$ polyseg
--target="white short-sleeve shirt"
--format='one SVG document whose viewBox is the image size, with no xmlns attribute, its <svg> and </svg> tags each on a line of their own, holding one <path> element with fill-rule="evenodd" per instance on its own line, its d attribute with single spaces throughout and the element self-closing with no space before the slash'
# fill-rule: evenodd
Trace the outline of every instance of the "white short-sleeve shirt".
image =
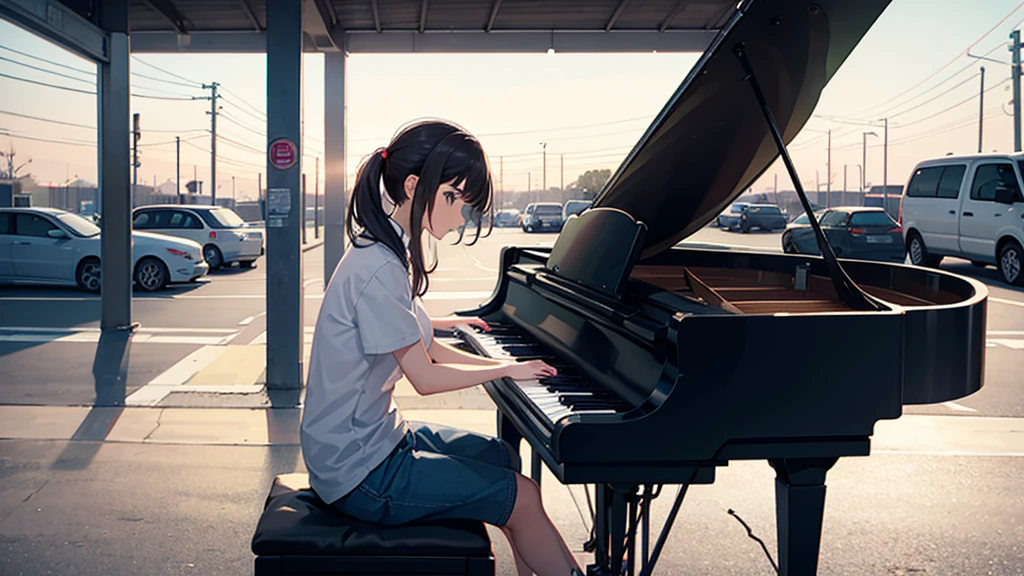
<svg viewBox="0 0 1024 576">
<path fill-rule="evenodd" d="M 352 247 L 339 262 L 326 291 L 314 333 L 301 428 L 301 444 L 312 487 L 325 502 L 331 503 L 346 495 L 392 452 L 406 431 L 406 425 L 392 398 L 395 383 L 402 375 L 392 352 L 420 341 L 428 348 L 433 335 L 430 320 L 418 298 L 412 298 L 408 271 L 395 254 L 383 244 L 360 241 L 361 247 Z"/>
</svg>

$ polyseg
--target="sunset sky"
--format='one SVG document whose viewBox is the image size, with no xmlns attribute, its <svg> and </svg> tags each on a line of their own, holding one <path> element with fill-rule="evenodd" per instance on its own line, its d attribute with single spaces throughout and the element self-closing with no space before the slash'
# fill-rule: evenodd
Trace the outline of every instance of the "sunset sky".
<svg viewBox="0 0 1024 576">
<path fill-rule="evenodd" d="M 348 58 L 350 173 L 362 155 L 385 143 L 399 126 L 418 117 L 451 118 L 479 136 L 490 156 L 497 183 L 509 191 L 542 186 L 541 142 L 547 142 L 547 186 L 565 185 L 589 168 L 615 168 L 698 59 L 699 54 L 556 54 L 497 55 L 353 55 Z M 826 185 L 827 130 L 832 129 L 832 188 L 842 189 L 845 165 L 849 190 L 859 189 L 862 132 L 873 131 L 880 137 L 868 139 L 867 182 L 882 183 L 882 117 L 890 118 L 888 183 L 903 184 L 917 160 L 949 153 L 974 153 L 978 146 L 979 67 L 985 65 L 984 151 L 1008 152 L 1013 150 L 1008 34 L 1024 22 L 1024 4 L 1014 0 L 894 0 L 822 94 L 816 115 L 790 147 L 806 188 Z M 132 98 L 133 111 L 141 113 L 144 136 L 140 182 L 174 180 L 174 136 L 182 137 L 182 180 L 209 180 L 209 102 L 188 100 L 208 93 L 196 85 L 216 81 L 225 88 L 219 132 L 218 195 L 230 195 L 233 175 L 239 198 L 256 197 L 256 180 L 264 165 L 265 57 L 261 55 L 144 55 L 132 59 L 133 80 L 133 93 L 177 99 Z M 0 75 L 0 135 L 0 150 L 15 149 L 17 162 L 33 161 L 25 169 L 42 182 L 61 183 L 73 178 L 96 181 L 96 96 L 31 84 Z M 95 66 L 4 21 L 0 21 L 0 74 L 94 92 Z M 323 57 L 305 56 L 305 170 L 312 179 L 315 159 L 323 150 Z M 770 189 L 778 172 L 780 190 L 792 187 L 778 166 L 753 188 Z M 49 123 L 22 116 L 42 117 L 73 125 Z M 968 51 L 1003 63 L 969 58 Z M 46 73 L 14 62 L 60 73 Z"/>
</svg>

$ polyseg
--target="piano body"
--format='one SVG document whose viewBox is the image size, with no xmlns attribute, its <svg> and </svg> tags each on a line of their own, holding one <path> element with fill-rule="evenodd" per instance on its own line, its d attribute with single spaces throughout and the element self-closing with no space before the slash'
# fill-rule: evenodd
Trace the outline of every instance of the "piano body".
<svg viewBox="0 0 1024 576">
<path fill-rule="evenodd" d="M 505 247 L 495 293 L 478 309 L 460 313 L 482 317 L 495 327 L 490 334 L 464 328 L 458 335 L 464 346 L 491 357 L 544 358 L 559 367 L 559 377 L 543 382 L 492 381 L 484 386 L 498 407 L 499 435 L 516 444 L 525 437 L 534 452 L 533 477 L 538 480 L 541 460 L 562 483 L 597 485 L 593 575 L 633 574 L 637 557 L 643 574 L 651 573 L 688 485 L 714 482 L 715 469 L 733 460 L 764 459 L 775 469 L 779 574 L 816 574 L 827 472 L 840 456 L 868 456 L 874 423 L 901 416 L 903 405 L 941 402 L 969 395 L 982 387 L 987 288 L 977 281 L 936 270 L 884 263 L 836 260 L 818 228 L 822 256 L 758 253 L 676 245 L 705 225 L 745 190 L 780 154 L 793 174 L 785 146 L 807 121 L 824 86 L 885 7 L 889 0 L 746 0 L 742 4 L 587 211 L 568 221 L 552 249 Z M 652 554 L 649 521 L 650 502 L 665 483 L 682 486 Z M 853 361 L 871 362 L 871 379 L 844 368 Z M 786 370 L 764 368 L 796 357 Z"/>
</svg>

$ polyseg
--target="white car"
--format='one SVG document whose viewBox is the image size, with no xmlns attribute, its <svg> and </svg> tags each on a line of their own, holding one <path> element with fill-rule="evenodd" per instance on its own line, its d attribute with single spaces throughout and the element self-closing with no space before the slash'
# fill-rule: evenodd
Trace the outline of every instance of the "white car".
<svg viewBox="0 0 1024 576">
<path fill-rule="evenodd" d="M 263 232 L 250 226 L 231 209 L 218 206 L 186 205 L 154 205 L 137 208 L 133 213 L 133 228 L 196 241 L 203 247 L 203 255 L 211 270 L 236 262 L 243 268 L 250 268 L 264 252 Z"/>
<path fill-rule="evenodd" d="M 76 285 L 85 290 L 97 292 L 100 288 L 101 229 L 92 222 L 75 214 L 51 208 L 0 208 L 0 284 L 23 284 Z M 203 260 L 201 248 L 196 242 L 156 234 L 132 232 L 133 278 L 136 285 L 147 291 L 159 290 L 169 283 L 194 281 L 208 272 L 208 264 Z"/>
<path fill-rule="evenodd" d="M 914 265 L 935 266 L 946 256 L 968 259 L 977 266 L 996 265 L 1007 284 L 1024 285 L 1024 199 L 1021 172 L 1024 168 L 1024 154 L 984 154 L 980 155 L 948 156 L 920 162 L 912 174 L 901 202 L 900 216 L 907 252 Z"/>
</svg>

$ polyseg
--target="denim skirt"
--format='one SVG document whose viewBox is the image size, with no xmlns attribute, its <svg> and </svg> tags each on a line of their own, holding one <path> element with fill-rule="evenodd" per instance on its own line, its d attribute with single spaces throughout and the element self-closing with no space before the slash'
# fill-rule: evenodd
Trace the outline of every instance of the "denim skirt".
<svg viewBox="0 0 1024 576">
<path fill-rule="evenodd" d="M 430 423 L 408 422 L 408 430 L 394 451 L 351 492 L 332 504 L 339 512 L 364 521 L 390 525 L 445 519 L 471 519 L 502 527 L 511 515 L 517 495 L 516 472 L 521 464 L 508 443 L 496 438 Z"/>
</svg>

